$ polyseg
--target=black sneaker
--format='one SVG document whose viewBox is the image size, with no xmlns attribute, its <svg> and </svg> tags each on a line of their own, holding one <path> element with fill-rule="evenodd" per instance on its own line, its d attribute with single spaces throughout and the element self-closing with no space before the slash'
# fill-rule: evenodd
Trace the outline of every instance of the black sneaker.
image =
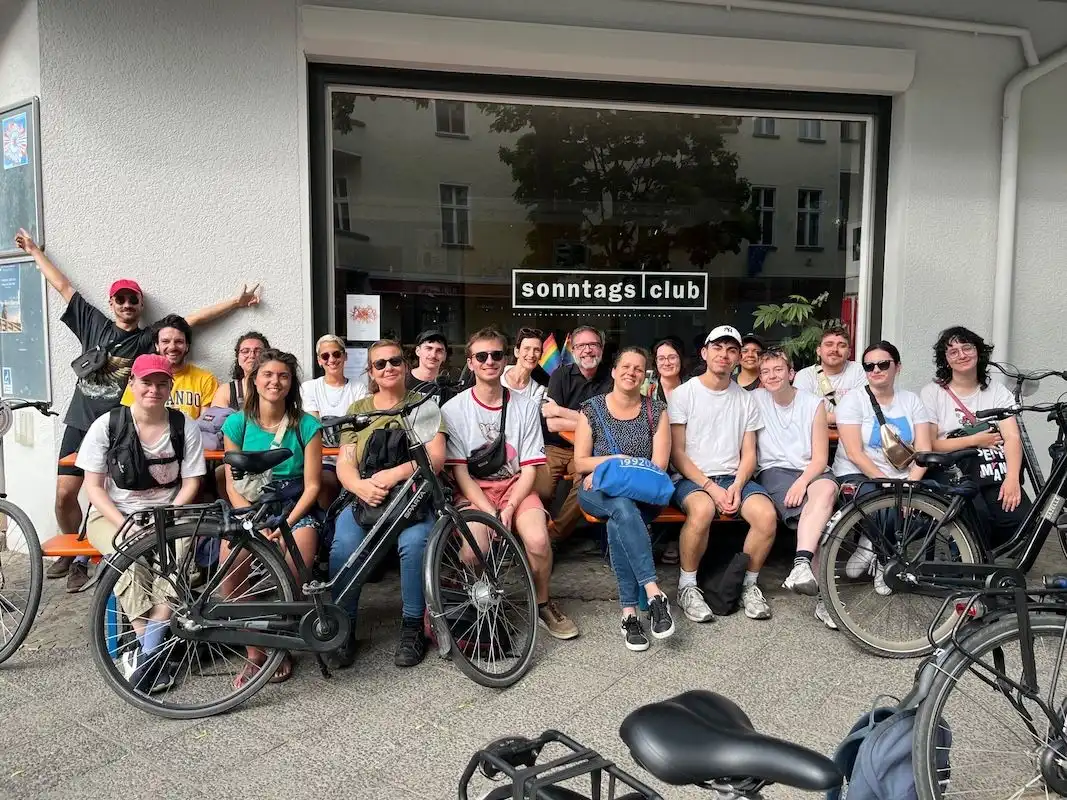
<svg viewBox="0 0 1067 800">
<path fill-rule="evenodd" d="M 642 624 L 636 615 L 630 614 L 622 620 L 621 627 L 621 632 L 625 641 L 625 645 L 629 650 L 638 652 L 648 650 L 650 643 L 645 633 Z"/>
<path fill-rule="evenodd" d="M 650 600 L 648 610 L 651 634 L 654 638 L 663 639 L 670 637 L 675 632 L 675 625 L 669 607 L 667 595 L 661 594 Z"/>
<path fill-rule="evenodd" d="M 423 660 L 426 650 L 426 642 L 423 629 L 423 619 L 403 617 L 400 638 L 395 652 L 394 663 L 397 667 L 410 667 L 418 665 Z"/>
<path fill-rule="evenodd" d="M 356 659 L 357 643 L 355 632 L 355 626 L 353 621 L 353 627 L 345 641 L 337 650 L 325 654 L 323 658 L 327 666 L 331 670 L 336 670 L 350 667 Z"/>
</svg>

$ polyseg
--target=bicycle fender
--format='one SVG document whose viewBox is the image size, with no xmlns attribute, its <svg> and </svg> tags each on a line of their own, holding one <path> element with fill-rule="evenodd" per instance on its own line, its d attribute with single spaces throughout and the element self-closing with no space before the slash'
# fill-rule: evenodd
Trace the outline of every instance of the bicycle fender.
<svg viewBox="0 0 1067 800">
<path fill-rule="evenodd" d="M 430 620 L 436 631 L 438 651 L 441 658 L 447 658 L 450 654 L 452 644 L 451 633 L 447 624 L 441 617 L 442 613 L 440 602 L 434 600 L 436 593 L 433 586 L 433 566 L 429 554 L 434 552 L 437 540 L 444 534 L 446 530 L 453 522 L 451 514 L 445 513 L 438 517 L 428 537 L 423 564 L 423 574 L 424 594 L 429 612 Z"/>
</svg>

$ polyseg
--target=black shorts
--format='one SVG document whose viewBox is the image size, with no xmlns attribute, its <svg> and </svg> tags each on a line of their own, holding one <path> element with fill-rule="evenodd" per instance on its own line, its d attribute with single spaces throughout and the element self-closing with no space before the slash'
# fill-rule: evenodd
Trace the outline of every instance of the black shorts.
<svg viewBox="0 0 1067 800">
<path fill-rule="evenodd" d="M 81 430 L 66 425 L 61 443 L 59 457 L 61 459 L 77 452 L 88 431 Z M 84 471 L 76 466 L 58 466 L 57 474 L 63 476 L 84 477 Z"/>
</svg>

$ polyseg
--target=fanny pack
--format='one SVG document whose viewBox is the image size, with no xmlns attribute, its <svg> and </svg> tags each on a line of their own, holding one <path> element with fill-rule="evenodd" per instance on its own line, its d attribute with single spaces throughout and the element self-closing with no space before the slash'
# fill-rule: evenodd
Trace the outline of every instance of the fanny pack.
<svg viewBox="0 0 1067 800">
<path fill-rule="evenodd" d="M 836 392 L 821 366 L 817 366 L 815 370 L 819 390 L 822 395 L 830 405 L 831 407 L 836 408 L 837 404 L 836 396 Z"/>
<path fill-rule="evenodd" d="M 83 379 L 98 372 L 105 367 L 111 354 L 111 348 L 116 345 L 121 344 L 133 337 L 139 335 L 140 331 L 134 331 L 133 333 L 104 345 L 97 345 L 86 350 L 71 362 L 72 369 L 78 379 Z"/>
<path fill-rule="evenodd" d="M 490 478 L 494 475 L 505 465 L 507 458 L 505 435 L 505 428 L 507 409 L 509 398 L 509 390 L 503 389 L 503 401 L 498 435 L 494 441 L 487 442 L 474 450 L 467 459 L 467 468 L 470 475 L 475 478 L 485 480 Z"/>
<path fill-rule="evenodd" d="M 869 386 L 865 387 L 869 397 L 880 427 L 881 448 L 887 460 L 895 469 L 902 470 L 910 466 L 916 455 L 915 449 L 901 438 L 898 430 L 893 426 L 887 423 L 879 404 Z"/>
</svg>

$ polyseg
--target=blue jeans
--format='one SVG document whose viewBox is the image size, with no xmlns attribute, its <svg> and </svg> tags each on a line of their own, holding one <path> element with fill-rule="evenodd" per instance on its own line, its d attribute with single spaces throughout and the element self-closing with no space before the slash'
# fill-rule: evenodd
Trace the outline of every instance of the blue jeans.
<svg viewBox="0 0 1067 800">
<path fill-rule="evenodd" d="M 609 553 L 612 567 L 616 575 L 620 604 L 624 608 L 638 606 L 644 585 L 657 581 L 649 534 L 646 525 L 658 515 L 659 508 L 645 505 L 639 506 L 628 498 L 609 496 L 598 490 L 587 490 L 581 485 L 578 491 L 578 501 L 581 508 L 591 515 L 606 520 Z"/>
<path fill-rule="evenodd" d="M 429 535 L 433 526 L 433 520 L 428 517 L 409 526 L 399 534 L 398 549 L 400 557 L 400 580 L 403 617 L 422 618 L 425 607 L 423 584 L 423 567 L 424 553 Z M 335 577 L 350 556 L 364 540 L 366 533 L 357 523 L 352 510 L 348 507 L 337 517 L 329 558 L 329 572 L 331 578 Z M 354 621 L 357 612 L 359 596 L 358 591 L 344 601 L 343 607 Z"/>
</svg>

